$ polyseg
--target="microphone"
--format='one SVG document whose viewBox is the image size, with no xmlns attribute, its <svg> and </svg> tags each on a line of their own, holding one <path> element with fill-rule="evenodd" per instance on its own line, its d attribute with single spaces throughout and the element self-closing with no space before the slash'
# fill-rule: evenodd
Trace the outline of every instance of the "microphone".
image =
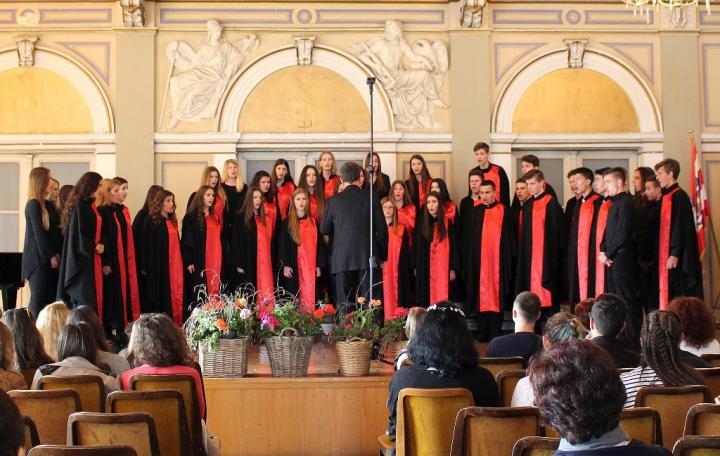
<svg viewBox="0 0 720 456">
<path fill-rule="evenodd" d="M 369 92 L 371 96 L 373 92 L 373 87 L 376 81 L 376 78 L 372 76 L 368 77 L 367 76 L 366 82 L 369 88 Z"/>
<path fill-rule="evenodd" d="M 373 165 L 372 164 L 368 164 L 366 168 L 366 171 L 371 175 L 373 175 L 375 171 L 375 169 Z"/>
</svg>

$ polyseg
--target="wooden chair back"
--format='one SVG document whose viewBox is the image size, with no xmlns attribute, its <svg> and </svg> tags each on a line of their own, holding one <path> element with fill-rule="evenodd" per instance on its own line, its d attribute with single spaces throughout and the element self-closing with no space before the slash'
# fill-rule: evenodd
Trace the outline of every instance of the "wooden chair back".
<svg viewBox="0 0 720 456">
<path fill-rule="evenodd" d="M 202 433 L 202 428 L 199 403 L 194 378 L 188 375 L 138 375 L 131 376 L 129 384 L 132 391 L 176 390 L 180 392 L 183 397 L 190 440 L 190 444 L 193 454 L 199 455 L 204 454 L 204 449 Z"/>
<path fill-rule="evenodd" d="M 155 424 L 153 418 L 145 413 L 119 413 L 119 414 L 80 412 L 71 415 L 68 420 L 67 429 L 67 445 L 80 446 L 125 445 L 134 448 L 138 456 L 160 456 Z"/>
<path fill-rule="evenodd" d="M 70 415 L 81 410 L 80 398 L 77 392 L 69 389 L 47 391 L 33 390 L 19 390 L 9 391 L 8 395 L 12 398 L 23 416 L 29 417 L 35 424 L 40 444 L 62 445 L 66 443 L 67 433 L 67 422 Z"/>
<path fill-rule="evenodd" d="M 527 436 L 539 436 L 541 431 L 539 410 L 534 407 L 468 407 L 461 410 L 456 416 L 450 456 L 484 456 L 507 455 L 511 453 L 516 442 L 521 438 Z"/>
<path fill-rule="evenodd" d="M 701 355 L 701 358 L 705 361 L 706 361 L 710 368 L 711 367 L 720 367 L 720 354 L 718 353 L 714 353 L 712 354 L 705 354 Z"/>
<path fill-rule="evenodd" d="M 159 390 L 157 391 L 117 391 L 108 395 L 106 409 L 107 413 L 128 413 L 139 412 L 146 413 L 153 417 L 156 427 L 158 442 L 162 455 L 172 455 L 191 456 L 184 403 L 181 393 L 174 390 Z"/>
<path fill-rule="evenodd" d="M 453 423 L 458 411 L 474 404 L 473 396 L 469 390 L 463 388 L 429 389 L 406 388 L 400 391 L 397 407 L 396 448 L 396 456 L 419 456 L 433 454 L 449 454 L 453 435 Z"/>
<path fill-rule="evenodd" d="M 80 398 L 82 411 L 93 412 L 99 413 L 104 411 L 106 393 L 104 383 L 100 377 L 92 375 L 64 376 L 43 376 L 39 380 L 37 389 L 42 390 L 70 389 L 76 391 Z"/>
<path fill-rule="evenodd" d="M 671 449 L 676 440 L 683 435 L 684 427 L 684 420 L 680 417 L 685 417 L 692 406 L 699 403 L 710 402 L 712 398 L 707 387 L 703 385 L 690 385 L 692 386 L 674 387 L 652 386 L 640 388 L 637 393 L 635 407 L 649 407 L 654 409 L 660 414 L 663 444 L 667 449 Z"/>
<path fill-rule="evenodd" d="M 691 407 L 687 414 L 683 435 L 688 436 L 692 435 L 697 436 L 720 436 L 720 405 L 705 403 L 703 404 L 697 404 Z"/>
<path fill-rule="evenodd" d="M 714 397 L 720 396 L 720 367 L 712 367 L 710 368 L 697 368 L 696 370 L 702 374 L 704 378 L 706 386 L 709 388 L 711 396 Z"/>
<path fill-rule="evenodd" d="M 31 418 L 27 416 L 22 416 L 25 432 L 25 442 L 24 446 L 26 454 L 32 448 L 40 444 L 38 435 L 37 428 L 34 422 Z"/>
<path fill-rule="evenodd" d="M 481 357 L 479 361 L 478 365 L 490 371 L 495 379 L 499 373 L 505 370 L 512 369 L 517 370 L 526 368 L 527 360 L 523 357 L 503 357 L 489 358 Z"/>
<path fill-rule="evenodd" d="M 28 454 L 28 456 L 137 456 L 136 452 L 132 447 L 124 445 L 99 446 L 87 447 L 57 445 L 43 445 L 33 448 Z"/>
<path fill-rule="evenodd" d="M 630 438 L 640 441 L 648 445 L 663 445 L 661 420 L 660 415 L 656 410 L 648 407 L 635 407 L 622 410 L 620 418 L 620 424 Z"/>
<path fill-rule="evenodd" d="M 555 453 L 559 445 L 560 439 L 558 438 L 553 438 L 533 436 L 528 436 L 519 439 L 513 447 L 512 450 L 511 456 L 554 456 Z"/>
<path fill-rule="evenodd" d="M 510 407 L 514 391 L 517 384 L 521 378 L 525 377 L 527 373 L 525 369 L 507 369 L 500 372 L 496 375 L 496 382 L 499 389 L 500 401 L 500 405 L 504 407 Z"/>
<path fill-rule="evenodd" d="M 678 439 L 672 450 L 673 456 L 720 456 L 720 439 L 716 436 L 712 437 L 702 436 L 685 436 Z"/>
</svg>

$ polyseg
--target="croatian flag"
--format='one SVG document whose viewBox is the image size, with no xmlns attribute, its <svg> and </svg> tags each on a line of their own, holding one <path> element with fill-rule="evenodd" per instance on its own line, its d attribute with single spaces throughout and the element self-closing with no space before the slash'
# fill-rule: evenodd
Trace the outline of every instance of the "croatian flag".
<svg viewBox="0 0 720 456">
<path fill-rule="evenodd" d="M 693 184 L 691 188 L 691 199 L 693 205 L 700 257 L 704 256 L 705 248 L 705 237 L 706 217 L 710 216 L 704 179 L 700 154 L 698 152 L 694 135 L 691 134 L 690 138 L 691 142 L 691 155 Z"/>
</svg>

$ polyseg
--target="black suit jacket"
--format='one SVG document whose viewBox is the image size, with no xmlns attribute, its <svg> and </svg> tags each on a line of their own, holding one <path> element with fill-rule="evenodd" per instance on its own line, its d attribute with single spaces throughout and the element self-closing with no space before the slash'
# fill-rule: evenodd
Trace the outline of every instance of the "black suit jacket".
<svg viewBox="0 0 720 456">
<path fill-rule="evenodd" d="M 49 217 L 49 229 L 45 230 L 42 223 L 42 215 L 40 203 L 36 199 L 32 199 L 27 202 L 25 209 L 26 228 L 22 260 L 22 280 L 29 278 L 36 269 L 43 267 L 49 268 L 51 257 L 62 254 L 62 237 L 59 226 L 59 216 L 55 208 L 49 200 L 44 201 Z"/>
<path fill-rule="evenodd" d="M 607 351 L 615 362 L 617 368 L 634 368 L 640 366 L 640 354 L 632 351 L 623 346 L 617 339 L 604 336 L 597 336 L 592 339 L 592 341 Z"/>
<path fill-rule="evenodd" d="M 325 209 L 320 227 L 320 234 L 332 236 L 332 250 L 330 262 L 332 274 L 347 271 L 362 270 L 368 268 L 369 236 L 369 211 L 370 205 L 368 190 L 363 190 L 354 185 L 350 185 L 344 190 L 329 200 Z M 381 212 L 379 202 L 373 192 L 373 253 L 381 261 L 385 261 L 387 257 L 387 230 L 384 217 Z"/>
</svg>

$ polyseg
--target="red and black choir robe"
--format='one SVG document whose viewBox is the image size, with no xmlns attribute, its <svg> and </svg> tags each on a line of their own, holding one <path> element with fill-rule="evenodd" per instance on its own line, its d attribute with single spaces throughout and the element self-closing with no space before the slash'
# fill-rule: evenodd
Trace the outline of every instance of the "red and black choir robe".
<svg viewBox="0 0 720 456">
<path fill-rule="evenodd" d="M 128 290 L 127 258 L 122 237 L 122 227 L 117 216 L 120 211 L 116 205 L 102 205 L 97 208 L 102 218 L 102 225 L 104 244 L 104 251 L 102 255 L 102 267 L 110 267 L 110 273 L 103 276 L 103 295 L 104 317 L 103 324 L 114 330 L 123 330 L 128 322 L 127 314 Z"/>
<path fill-rule="evenodd" d="M 660 212 L 658 242 L 658 256 L 657 260 L 660 310 L 664 310 L 672 299 L 677 296 L 693 296 L 702 299 L 703 295 L 702 272 L 699 254 L 697 234 L 691 201 L 686 192 L 679 187 L 677 183 L 663 190 L 663 195 L 660 206 Z M 669 256 L 674 256 L 678 258 L 677 267 L 671 270 L 666 269 Z"/>
<path fill-rule="evenodd" d="M 285 220 L 291 201 L 292 197 L 292 193 L 295 191 L 296 187 L 294 183 L 290 181 L 286 181 L 281 185 L 277 186 L 276 191 L 276 196 L 278 203 L 282 220 Z"/>
<path fill-rule="evenodd" d="M 573 212 L 569 235 L 567 263 L 568 267 L 568 300 L 573 305 L 581 301 L 595 296 L 595 268 L 596 264 L 595 253 L 595 230 L 601 197 L 592 191 L 579 200 L 571 199 L 576 202 L 573 206 Z"/>
<path fill-rule="evenodd" d="M 324 190 L 326 198 L 330 198 L 334 196 L 337 192 L 338 188 L 340 184 L 340 178 L 337 174 L 333 174 L 328 178 L 324 180 Z"/>
<path fill-rule="evenodd" d="M 221 225 L 215 216 L 211 214 L 204 216 L 202 221 L 198 219 L 197 214 L 188 214 L 184 217 L 182 225 L 182 246 L 183 265 L 185 270 L 186 298 L 186 303 L 199 304 L 197 300 L 201 285 L 205 285 L 207 295 L 219 294 L 221 282 L 220 278 L 223 253 L 221 238 Z M 187 272 L 188 265 L 194 265 L 194 273 Z"/>
<path fill-rule="evenodd" d="M 416 222 L 417 214 L 416 206 L 411 203 L 405 205 L 398 209 L 398 223 L 403 224 L 408 231 L 409 240 L 412 245 L 414 227 Z"/>
<path fill-rule="evenodd" d="M 181 327 L 183 320 L 184 298 L 184 268 L 178 227 L 169 219 L 153 220 L 147 217 L 143 226 L 143 237 L 146 243 L 146 247 L 138 257 L 138 267 L 141 275 L 144 279 L 145 288 L 143 294 L 142 313 L 164 313 L 172 317 L 176 324 Z"/>
<path fill-rule="evenodd" d="M 280 227 L 282 223 L 282 219 L 280 215 L 279 199 L 276 197 L 270 200 L 264 197 L 263 200 L 263 208 L 266 220 L 266 225 L 271 228 L 271 233 L 274 237 L 279 231 Z"/>
<path fill-rule="evenodd" d="M 475 168 L 483 173 L 482 180 L 487 180 L 491 181 L 495 184 L 497 199 L 507 207 L 510 207 L 510 199 L 509 180 L 504 168 L 495 164 L 489 163 L 488 167 L 483 169 L 479 165 Z"/>
<path fill-rule="evenodd" d="M 595 270 L 595 287 L 594 292 L 596 297 L 606 292 L 606 274 L 605 265 L 599 261 L 599 254 L 601 251 L 601 243 L 603 239 L 607 225 L 609 211 L 612 204 L 612 199 L 608 197 L 605 197 L 600 204 L 597 215 L 595 241 L 595 261 L 596 265 Z"/>
<path fill-rule="evenodd" d="M 313 192 L 309 196 L 310 216 L 319 224 L 322 218 L 322 214 L 319 210 L 318 204 L 317 202 L 317 198 Z"/>
<path fill-rule="evenodd" d="M 395 312 L 398 307 L 411 307 L 411 283 L 410 278 L 411 274 L 410 263 L 410 237 L 409 230 L 402 224 L 398 222 L 397 229 L 393 228 L 392 224 L 388 224 L 388 247 L 387 260 L 382 266 L 382 278 L 384 318 L 386 321 L 394 318 Z"/>
<path fill-rule="evenodd" d="M 60 264 L 57 297 L 69 306 L 74 308 L 85 304 L 93 308 L 98 314 L 102 323 L 103 313 L 103 291 L 102 260 L 100 255 L 95 252 L 96 244 L 103 243 L 102 219 L 92 199 L 77 202 L 70 216 L 64 239 Z"/>
<path fill-rule="evenodd" d="M 434 234 L 431 241 L 425 238 L 422 232 L 422 216 L 420 216 L 414 232 L 414 238 L 412 248 L 412 265 L 415 270 L 415 276 L 416 300 L 422 308 L 451 298 L 451 283 L 449 279 L 450 271 L 458 272 L 459 261 L 456 242 L 455 232 L 452 222 L 445 220 L 446 236 L 441 240 L 438 233 L 436 218 L 429 216 L 430 232 Z"/>
<path fill-rule="evenodd" d="M 428 179 L 423 182 L 418 182 L 416 187 L 412 184 L 410 180 L 405 181 L 406 188 L 409 190 L 411 199 L 414 205 L 418 208 L 422 208 L 425 204 L 427 196 L 430 192 L 431 182 L 432 184 L 432 179 Z"/>
<path fill-rule="evenodd" d="M 293 239 L 289 232 L 289 226 L 287 220 L 283 223 L 279 238 L 279 256 L 280 262 L 279 266 L 280 282 L 283 288 L 292 294 L 298 296 L 302 312 L 314 312 L 315 304 L 322 296 L 322 284 L 316 273 L 316 268 L 327 269 L 327 261 L 324 242 L 318 230 L 319 225 L 315 218 L 307 218 L 299 219 L 299 234 L 302 242 L 299 246 Z M 285 277 L 281 268 L 290 267 L 294 270 L 291 278 Z"/>
<path fill-rule="evenodd" d="M 246 225 L 243 212 L 239 212 L 235 219 L 231 243 L 231 260 L 234 267 L 243 269 L 242 279 L 241 283 L 251 284 L 257 292 L 256 302 L 260 311 L 270 310 L 274 309 L 274 296 L 276 275 L 277 253 L 277 238 L 281 229 L 273 229 L 271 220 L 266 216 L 264 225 L 260 216 L 256 214 Z"/>
<path fill-rule="evenodd" d="M 560 292 L 560 281 L 565 279 L 561 277 L 562 247 L 566 241 L 562 209 L 556 199 L 544 191 L 524 204 L 522 214 L 522 230 L 519 244 L 515 290 L 515 294 L 525 291 L 531 291 L 537 294 L 540 298 L 542 308 L 547 309 L 558 305 L 561 299 Z"/>
<path fill-rule="evenodd" d="M 128 321 L 134 321 L 139 318 L 141 310 L 141 302 L 138 279 L 137 256 L 137 252 L 135 248 L 134 236 L 129 209 L 121 203 L 116 206 L 116 212 L 115 216 L 120 225 L 123 244 L 123 249 L 125 256 L 126 294 L 126 304 L 125 309 Z"/>
</svg>

